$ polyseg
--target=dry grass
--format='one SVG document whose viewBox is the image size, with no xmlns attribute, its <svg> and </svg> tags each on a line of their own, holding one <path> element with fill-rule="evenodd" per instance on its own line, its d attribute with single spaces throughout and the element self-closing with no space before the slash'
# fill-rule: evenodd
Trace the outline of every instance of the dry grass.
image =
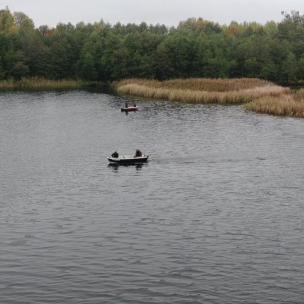
<svg viewBox="0 0 304 304">
<path fill-rule="evenodd" d="M 18 81 L 10 80 L 6 80 L 0 81 L 0 90 L 59 90 L 76 89 L 80 88 L 85 84 L 81 81 L 75 80 L 49 80 L 41 78 L 29 78 L 27 79 L 23 79 Z"/>
<path fill-rule="evenodd" d="M 294 97 L 296 101 L 298 101 L 303 102 L 304 100 L 304 89 L 299 89 L 301 90 L 298 90 L 294 92 Z"/>
<path fill-rule="evenodd" d="M 192 90 L 196 91 L 219 92 L 236 91 L 245 89 L 249 89 L 257 87 L 268 86 L 272 84 L 267 81 L 262 80 L 253 78 L 229 79 L 219 79 L 197 78 L 190 78 L 188 79 L 176 79 L 164 81 L 151 80 L 139 79 L 129 79 L 116 82 L 116 86 L 121 86 L 128 85 L 132 84 L 143 85 L 150 88 L 165 89 L 173 89 Z"/>
<path fill-rule="evenodd" d="M 255 79 L 233 79 L 229 80 L 223 79 L 179 79 L 166 81 L 142 80 L 130 79 L 117 82 L 114 85 L 118 93 L 124 95 L 128 95 L 148 98 L 163 99 L 173 101 L 196 103 L 238 104 L 247 103 L 264 96 L 279 96 L 290 91 L 289 89 L 278 86 L 266 81 Z"/>
<path fill-rule="evenodd" d="M 205 104 L 209 103 L 226 104 L 245 104 L 245 108 L 251 111 L 273 115 L 283 116 L 300 117 L 304 118 L 304 89 L 293 92 L 290 89 L 279 86 L 267 81 L 256 79 L 245 78 L 243 79 L 178 79 L 160 82 L 162 81 L 138 79 L 130 79 L 114 83 L 114 86 L 119 94 L 148 98 L 162 99 L 172 101 L 196 103 Z"/>
<path fill-rule="evenodd" d="M 281 116 L 288 116 L 293 117 L 304 118 L 304 99 L 303 90 L 300 91 L 293 94 L 288 94 L 276 97 L 269 96 L 260 98 L 252 102 L 245 105 L 246 109 L 259 113 Z"/>
</svg>

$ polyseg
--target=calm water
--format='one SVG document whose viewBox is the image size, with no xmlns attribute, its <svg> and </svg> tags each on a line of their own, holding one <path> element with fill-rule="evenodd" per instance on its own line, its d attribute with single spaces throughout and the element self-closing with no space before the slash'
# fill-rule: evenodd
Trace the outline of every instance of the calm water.
<svg viewBox="0 0 304 304">
<path fill-rule="evenodd" d="M 81 92 L 65 93 L 13 93 L 0 96 L 0 303 L 8 304 L 15 303 L 192 303 L 304 303 L 304 120 L 272 117 L 247 113 L 240 107 L 198 106 L 149 101 L 140 102 L 141 111 L 126 116 L 119 110 L 124 100 L 113 96 Z M 133 153 L 137 147 L 151 155 L 151 162 L 141 167 L 108 167 L 106 156 L 116 150 L 122 153 Z"/>
</svg>

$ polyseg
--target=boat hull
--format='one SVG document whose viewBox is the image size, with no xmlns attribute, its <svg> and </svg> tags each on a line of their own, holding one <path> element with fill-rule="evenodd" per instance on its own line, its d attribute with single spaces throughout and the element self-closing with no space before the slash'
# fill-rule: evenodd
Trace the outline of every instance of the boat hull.
<svg viewBox="0 0 304 304">
<path fill-rule="evenodd" d="M 124 157 L 118 158 L 108 157 L 108 162 L 109 160 L 110 164 L 114 164 L 129 165 L 133 165 L 145 163 L 148 161 L 149 156 L 143 156 L 141 157 L 132 157 L 134 158 Z"/>
<path fill-rule="evenodd" d="M 138 111 L 138 108 L 136 107 L 129 107 L 127 108 L 121 108 L 121 112 L 133 112 Z"/>
</svg>

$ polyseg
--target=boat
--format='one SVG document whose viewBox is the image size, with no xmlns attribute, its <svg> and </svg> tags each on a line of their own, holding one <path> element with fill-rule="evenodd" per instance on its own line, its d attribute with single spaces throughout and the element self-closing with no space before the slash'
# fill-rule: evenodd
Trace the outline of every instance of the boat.
<svg viewBox="0 0 304 304">
<path fill-rule="evenodd" d="M 112 164 L 131 165 L 135 165 L 144 163 L 148 161 L 149 157 L 148 155 L 144 155 L 140 156 L 130 156 L 108 157 L 107 158 L 111 165 Z"/>
<path fill-rule="evenodd" d="M 136 106 L 127 106 L 129 107 L 125 107 L 121 108 L 121 112 L 133 112 L 138 111 L 138 107 Z"/>
</svg>

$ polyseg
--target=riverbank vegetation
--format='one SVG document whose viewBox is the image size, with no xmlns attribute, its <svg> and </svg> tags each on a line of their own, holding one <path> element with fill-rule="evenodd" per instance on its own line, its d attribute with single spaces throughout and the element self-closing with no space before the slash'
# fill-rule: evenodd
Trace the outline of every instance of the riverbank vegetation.
<svg viewBox="0 0 304 304">
<path fill-rule="evenodd" d="M 248 103 L 262 97 L 276 97 L 289 92 L 289 89 L 274 84 L 270 82 L 257 79 L 243 78 L 245 79 L 180 79 L 165 81 L 156 81 L 137 79 L 133 79 L 116 82 L 114 84 L 116 91 L 120 94 L 149 98 L 164 99 L 172 101 L 176 101 L 196 103 L 239 104 Z"/>
<path fill-rule="evenodd" d="M 304 17 L 296 12 L 284 13 L 281 22 L 269 22 L 264 25 L 253 22 L 247 23 L 232 22 L 226 25 L 222 25 L 199 18 L 191 18 L 174 27 L 167 27 L 163 25 L 133 24 L 109 24 L 102 21 L 91 24 L 79 23 L 75 25 L 59 23 L 55 28 L 44 25 L 36 27 L 29 17 L 19 12 L 14 13 L 4 8 L 0 13 L 0 80 L 29 78 L 36 77 L 55 80 L 64 79 L 80 79 L 92 81 L 110 81 L 129 78 L 145 78 L 162 80 L 177 78 L 256 78 L 269 80 L 278 83 L 292 83 L 304 81 L 304 49 L 301 37 L 304 33 Z"/>
<path fill-rule="evenodd" d="M 120 94 L 148 98 L 163 99 L 172 101 L 196 103 L 203 104 L 207 103 L 224 104 L 244 104 L 246 109 L 254 112 L 281 116 L 304 117 L 304 90 L 293 91 L 288 88 L 279 86 L 267 81 L 256 79 L 246 78 L 242 79 L 180 79 L 165 81 L 161 81 L 137 79 L 132 79 L 115 82 L 113 84 L 114 88 Z"/>
<path fill-rule="evenodd" d="M 68 89 L 80 88 L 85 83 L 103 83 L 127 79 L 134 80 L 116 82 L 115 87 L 119 93 L 145 97 L 197 103 L 246 104 L 246 109 L 264 113 L 303 117 L 303 91 L 296 93 L 273 83 L 296 84 L 304 84 L 304 49 L 303 45 L 304 25 L 304 16 L 297 12 L 284 13 L 280 22 L 269 22 L 263 25 L 254 22 L 246 23 L 231 22 L 225 26 L 199 18 L 191 18 L 174 27 L 166 27 L 165 25 L 129 24 L 124 25 L 120 23 L 113 25 L 101 21 L 96 23 L 58 24 L 55 28 L 44 25 L 36 27 L 31 19 L 22 12 L 12 12 L 7 8 L 0 10 L 0 90 L 24 89 L 29 90 Z"/>
<path fill-rule="evenodd" d="M 66 90 L 79 89 L 87 86 L 87 82 L 78 80 L 52 80 L 41 78 L 25 78 L 27 79 L 15 80 L 0 80 L 0 91 L 15 90 L 32 90 L 36 91 L 45 90 Z"/>
<path fill-rule="evenodd" d="M 300 93 L 296 92 L 289 94 L 285 94 L 278 96 L 268 96 L 260 98 L 256 100 L 245 105 L 246 109 L 252 111 L 259 113 L 274 115 L 279 116 L 288 116 L 293 117 L 304 118 L 304 93 L 301 89 Z"/>
</svg>

